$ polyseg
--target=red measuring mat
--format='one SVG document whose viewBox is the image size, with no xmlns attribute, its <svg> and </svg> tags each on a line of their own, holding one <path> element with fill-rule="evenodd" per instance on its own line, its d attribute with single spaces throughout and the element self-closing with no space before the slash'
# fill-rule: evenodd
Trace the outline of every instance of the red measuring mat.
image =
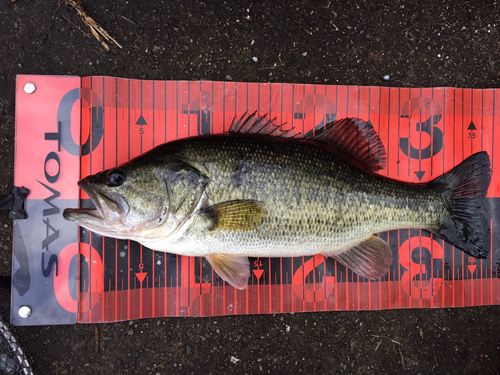
<svg viewBox="0 0 500 375">
<path fill-rule="evenodd" d="M 490 157 L 493 174 L 484 209 L 491 227 L 491 251 L 489 257 L 481 260 L 469 256 L 430 232 L 417 229 L 396 230 L 377 234 L 391 246 L 393 261 L 389 272 L 379 280 L 364 279 L 334 260 L 320 255 L 291 258 L 250 258 L 251 277 L 247 289 L 237 290 L 219 278 L 205 258 L 187 257 L 151 250 L 135 242 L 104 237 L 84 229 L 76 230 L 72 249 L 79 248 L 79 263 L 74 252 L 66 251 L 73 257 L 66 268 L 60 265 L 59 273 L 77 262 L 79 266 L 78 294 L 70 293 L 62 303 L 71 309 L 78 305 L 77 321 L 82 323 L 107 322 L 161 316 L 208 316 L 316 311 L 451 307 L 500 304 L 500 249 L 499 226 L 500 169 L 499 151 L 493 148 L 500 140 L 500 91 L 496 89 L 479 90 L 452 88 L 404 88 L 197 81 L 152 81 L 99 77 L 81 78 L 81 141 L 77 145 L 74 129 L 71 140 L 63 141 L 60 159 L 71 158 L 75 147 L 80 147 L 80 178 L 121 164 L 163 143 L 181 138 L 226 133 L 234 117 L 239 117 L 248 111 L 276 119 L 275 123 L 304 134 L 337 119 L 356 117 L 369 122 L 380 137 L 387 153 L 387 166 L 377 173 L 399 180 L 416 183 L 429 181 L 451 170 L 474 152 L 486 151 Z M 85 208 L 91 203 L 87 195 L 80 190 L 80 205 Z M 18 120 L 17 127 L 18 141 L 27 136 Z M 47 277 L 54 279 L 55 268 L 49 269 L 44 258 Z M 78 177 L 67 186 L 74 191 Z M 47 131 L 54 132 L 56 124 L 52 123 Z M 70 231 L 77 226 L 68 221 Z"/>
</svg>

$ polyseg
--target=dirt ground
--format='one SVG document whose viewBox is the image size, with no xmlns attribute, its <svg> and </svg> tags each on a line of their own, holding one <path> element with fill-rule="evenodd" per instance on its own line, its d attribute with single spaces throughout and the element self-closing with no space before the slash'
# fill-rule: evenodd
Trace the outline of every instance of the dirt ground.
<svg viewBox="0 0 500 375">
<path fill-rule="evenodd" d="M 259 82 L 317 83 L 396 86 L 452 86 L 476 88 L 500 87 L 500 5 L 495 2 L 445 1 L 420 2 L 408 1 L 216 1 L 212 2 L 171 0 L 167 1 L 83 0 L 83 6 L 124 48 L 112 46 L 109 53 L 90 35 L 75 10 L 54 0 L 0 0 L 0 191 L 5 194 L 13 181 L 15 86 L 16 74 L 77 75 L 105 75 L 130 78 L 169 80 L 225 80 Z M 255 374 L 259 373 L 348 374 L 491 374 L 500 373 L 500 306 L 453 309 L 314 313 L 208 318 L 165 318 L 97 325 L 18 327 L 15 331 L 32 357 L 38 374 Z M 5 276 L 11 273 L 12 221 L 0 214 L 0 275 Z M 10 292 L 0 290 L 0 314 L 9 318 Z M 241 360 L 232 364 L 231 355 Z M 100 342 L 96 347 L 96 328 Z"/>
</svg>

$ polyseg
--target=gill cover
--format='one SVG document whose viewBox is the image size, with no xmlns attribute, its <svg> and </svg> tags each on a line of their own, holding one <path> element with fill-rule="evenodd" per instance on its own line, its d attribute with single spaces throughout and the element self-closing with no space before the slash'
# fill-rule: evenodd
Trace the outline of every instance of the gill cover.
<svg viewBox="0 0 500 375">
<path fill-rule="evenodd" d="M 177 227 L 193 210 L 201 199 L 207 180 L 198 170 L 175 156 L 167 155 L 157 159 L 153 153 L 148 153 L 120 166 L 91 175 L 79 181 L 79 185 L 88 195 L 96 209 L 66 209 L 63 214 L 66 219 L 74 221 L 81 226 L 103 235 L 110 235 L 114 237 L 139 240 L 147 238 L 152 239 L 167 235 Z"/>
</svg>

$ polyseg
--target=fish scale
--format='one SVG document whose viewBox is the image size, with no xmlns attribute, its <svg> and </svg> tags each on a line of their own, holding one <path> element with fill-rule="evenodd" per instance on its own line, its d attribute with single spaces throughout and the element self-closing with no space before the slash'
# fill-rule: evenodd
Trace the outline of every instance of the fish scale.
<svg viewBox="0 0 500 375">
<path fill-rule="evenodd" d="M 95 210 L 70 209 L 64 210 L 64 217 L 100 234 L 137 241 L 151 249 L 190 256 L 204 256 L 220 276 L 236 288 L 245 289 L 250 275 L 248 257 L 283 257 L 321 254 L 332 257 L 363 277 L 375 279 L 385 275 L 392 262 L 392 254 L 388 244 L 373 234 L 393 229 L 420 228 L 430 230 L 472 256 L 484 258 L 489 254 L 490 229 L 481 207 L 491 180 L 490 157 L 484 152 L 474 154 L 447 173 L 426 184 L 412 184 L 390 179 L 375 173 L 385 165 L 385 151 L 379 137 L 368 123 L 358 119 L 343 119 L 328 124 L 315 134 L 301 137 L 289 130 L 284 131 L 263 117 L 245 114 L 242 118 L 234 121 L 227 135 L 188 138 L 163 144 L 118 167 L 89 176 L 78 182 L 96 206 Z"/>
<path fill-rule="evenodd" d="M 285 144 L 271 140 L 254 137 L 215 136 L 217 137 L 188 139 L 165 145 L 165 150 L 158 149 L 158 153 L 172 153 L 196 167 L 208 177 L 206 192 L 208 205 L 240 199 L 248 199 L 263 202 L 266 213 L 261 225 L 256 230 L 231 232 L 203 232 L 202 227 L 207 225 L 200 221 L 196 230 L 190 231 L 198 244 L 200 233 L 204 233 L 204 247 L 197 255 L 220 251 L 245 254 L 251 256 L 287 256 L 312 255 L 324 251 L 343 250 L 375 233 L 392 229 L 412 227 L 436 228 L 446 211 L 438 195 L 429 187 L 411 185 L 389 179 L 361 170 L 328 150 L 307 142 L 289 141 Z M 188 246 L 194 239 L 185 235 L 171 250 Z M 243 160 L 247 168 L 246 172 L 238 171 L 238 165 Z M 235 174 L 239 180 L 249 181 L 244 184 L 234 184 Z"/>
</svg>

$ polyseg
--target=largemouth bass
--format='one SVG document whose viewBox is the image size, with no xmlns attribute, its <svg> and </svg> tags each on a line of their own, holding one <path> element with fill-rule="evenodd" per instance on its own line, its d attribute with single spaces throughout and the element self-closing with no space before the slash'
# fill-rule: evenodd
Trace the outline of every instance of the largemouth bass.
<svg viewBox="0 0 500 375">
<path fill-rule="evenodd" d="M 427 229 L 474 257 L 487 258 L 490 245 L 490 226 L 481 209 L 491 180 L 490 160 L 486 151 L 474 154 L 449 172 L 426 184 L 411 184 L 387 178 L 374 173 L 385 166 L 385 151 L 381 141 L 370 125 L 358 119 L 344 119 L 330 123 L 322 130 L 304 136 L 283 130 L 263 117 L 246 114 L 241 119 L 233 121 L 229 134 L 181 139 L 161 145 L 122 165 L 84 178 L 78 184 L 89 196 L 95 206 L 94 210 L 68 209 L 63 212 L 65 218 L 104 236 L 134 240 L 151 249 L 189 256 L 205 257 L 220 277 L 238 289 L 246 288 L 250 274 L 248 257 L 288 257 L 321 254 L 332 257 L 362 277 L 376 279 L 384 275 L 392 264 L 392 253 L 387 243 L 373 234 L 394 229 L 411 228 Z"/>
</svg>

